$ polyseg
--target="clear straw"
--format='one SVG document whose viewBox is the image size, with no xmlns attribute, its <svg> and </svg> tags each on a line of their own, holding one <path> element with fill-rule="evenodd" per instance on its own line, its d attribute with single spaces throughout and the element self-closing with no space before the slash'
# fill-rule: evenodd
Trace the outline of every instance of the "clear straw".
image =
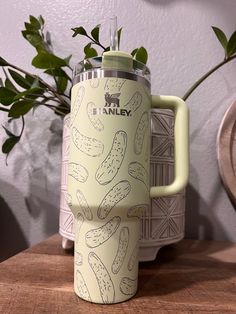
<svg viewBox="0 0 236 314">
<path fill-rule="evenodd" d="M 110 50 L 113 51 L 117 51 L 118 49 L 118 41 L 117 24 L 117 16 L 114 16 L 110 18 Z"/>
</svg>

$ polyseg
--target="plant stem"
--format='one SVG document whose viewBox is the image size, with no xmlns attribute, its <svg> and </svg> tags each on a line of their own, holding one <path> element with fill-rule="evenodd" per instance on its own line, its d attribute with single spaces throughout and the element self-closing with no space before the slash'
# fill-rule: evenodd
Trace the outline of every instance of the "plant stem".
<svg viewBox="0 0 236 314">
<path fill-rule="evenodd" d="M 94 41 L 92 42 L 99 46 L 104 50 L 106 49 L 101 43 L 95 40 L 87 34 L 86 36 L 91 40 Z"/>
<path fill-rule="evenodd" d="M 24 130 L 25 125 L 25 121 L 23 115 L 21 116 L 22 118 L 22 127 L 21 132 L 19 136 L 20 139 L 22 135 Z"/>
<path fill-rule="evenodd" d="M 226 59 L 225 59 L 210 70 L 205 74 L 198 80 L 194 83 L 184 95 L 182 98 L 185 102 L 187 99 L 199 85 L 213 73 L 218 69 L 229 62 L 236 58 L 236 55 L 235 55 Z"/>
<path fill-rule="evenodd" d="M 66 107 L 70 108 L 70 106 L 62 96 L 46 82 L 38 76 L 36 75 L 34 75 L 20 68 L 19 67 L 12 64 L 8 63 L 8 67 L 9 66 L 19 71 L 36 79 L 37 79 L 49 90 L 60 100 L 60 102 L 66 105 Z"/>
</svg>

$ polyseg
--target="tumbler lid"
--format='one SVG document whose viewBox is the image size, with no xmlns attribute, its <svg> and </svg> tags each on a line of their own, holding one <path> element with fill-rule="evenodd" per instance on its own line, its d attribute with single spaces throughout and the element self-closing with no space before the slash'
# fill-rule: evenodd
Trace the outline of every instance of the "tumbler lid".
<svg viewBox="0 0 236 314">
<path fill-rule="evenodd" d="M 133 59 L 132 55 L 126 52 L 120 51 L 107 51 L 109 52 L 104 52 L 102 56 L 102 68 L 107 69 L 112 69 L 128 71 L 132 71 L 133 69 Z"/>
</svg>

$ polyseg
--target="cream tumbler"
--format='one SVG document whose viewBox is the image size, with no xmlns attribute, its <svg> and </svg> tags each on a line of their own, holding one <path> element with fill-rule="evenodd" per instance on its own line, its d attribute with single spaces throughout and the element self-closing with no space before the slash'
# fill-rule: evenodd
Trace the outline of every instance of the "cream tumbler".
<svg viewBox="0 0 236 314">
<path fill-rule="evenodd" d="M 111 51 L 103 54 L 103 56 L 85 60 L 77 65 L 74 77 L 71 100 L 70 145 L 68 176 L 68 189 L 67 200 L 75 218 L 74 290 L 79 297 L 87 301 L 104 304 L 122 302 L 134 296 L 137 290 L 138 280 L 138 258 L 140 230 L 140 217 L 149 204 L 150 198 L 174 194 L 180 191 L 185 187 L 188 177 L 188 111 L 184 102 L 179 98 L 172 96 L 150 96 L 150 72 L 146 66 L 134 60 L 130 54 L 118 51 Z M 150 108 L 161 108 L 172 109 L 175 113 L 175 180 L 170 186 L 150 187 Z"/>
</svg>

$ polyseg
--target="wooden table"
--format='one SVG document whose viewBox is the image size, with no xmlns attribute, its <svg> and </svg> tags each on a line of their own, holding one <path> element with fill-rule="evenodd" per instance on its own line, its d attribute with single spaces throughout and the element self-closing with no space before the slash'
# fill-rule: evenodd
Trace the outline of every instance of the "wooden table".
<svg viewBox="0 0 236 314">
<path fill-rule="evenodd" d="M 61 247 L 61 240 L 59 235 L 55 235 L 47 240 L 7 260 L 0 264 L 0 313 L 22 314 L 35 313 L 48 313 L 52 314 L 57 313 L 69 314 L 78 313 L 90 313 L 94 314 L 101 313 L 143 313 L 147 314 L 154 313 L 166 313 L 170 314 L 187 313 L 218 313 L 222 314 L 229 313 L 236 313 L 236 246 L 230 243 L 209 241 L 199 241 L 185 240 L 179 243 L 162 249 L 159 253 L 157 261 L 140 264 L 139 289 L 137 295 L 132 299 L 124 303 L 113 305 L 101 305 L 91 304 L 76 297 L 73 291 L 73 253 L 65 253 Z"/>
</svg>

